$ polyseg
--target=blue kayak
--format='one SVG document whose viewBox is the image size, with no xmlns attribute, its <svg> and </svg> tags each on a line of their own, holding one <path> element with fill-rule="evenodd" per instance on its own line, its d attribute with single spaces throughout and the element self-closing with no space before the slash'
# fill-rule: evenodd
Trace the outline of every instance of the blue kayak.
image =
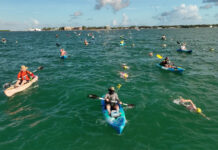
<svg viewBox="0 0 218 150">
<path fill-rule="evenodd" d="M 183 52 L 188 53 L 192 53 L 192 50 L 186 50 L 178 49 L 177 52 Z"/>
<path fill-rule="evenodd" d="M 121 105 L 119 104 L 120 109 L 119 109 L 121 114 L 117 117 L 116 118 L 109 116 L 108 111 L 107 112 L 106 107 L 105 100 L 101 100 L 102 111 L 105 119 L 109 125 L 113 127 L 117 132 L 119 134 L 121 134 L 125 126 L 126 120 L 125 113 Z M 105 96 L 101 97 L 104 98 L 104 97 Z"/>
<path fill-rule="evenodd" d="M 66 59 L 68 57 L 66 56 L 60 56 L 61 59 Z"/>
<path fill-rule="evenodd" d="M 180 67 L 173 68 L 169 68 L 162 66 L 159 64 L 157 64 L 158 67 L 164 70 L 170 71 L 173 72 L 177 72 L 181 73 L 186 69 L 184 69 Z"/>
</svg>

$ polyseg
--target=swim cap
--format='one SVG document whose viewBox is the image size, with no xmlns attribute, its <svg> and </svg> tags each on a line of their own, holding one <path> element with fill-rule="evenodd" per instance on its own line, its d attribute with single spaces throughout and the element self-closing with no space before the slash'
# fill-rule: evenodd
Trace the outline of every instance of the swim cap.
<svg viewBox="0 0 218 150">
<path fill-rule="evenodd" d="M 125 79 L 128 78 L 128 74 L 127 73 L 123 73 L 125 74 L 123 75 Z"/>
<path fill-rule="evenodd" d="M 203 111 L 199 108 L 197 108 L 196 111 L 197 113 L 201 113 Z"/>
</svg>

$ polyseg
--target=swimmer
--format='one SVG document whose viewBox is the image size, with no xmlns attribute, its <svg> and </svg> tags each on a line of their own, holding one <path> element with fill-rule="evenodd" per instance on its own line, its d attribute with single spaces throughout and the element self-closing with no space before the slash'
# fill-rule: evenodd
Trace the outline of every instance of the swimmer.
<svg viewBox="0 0 218 150">
<path fill-rule="evenodd" d="M 183 105 L 184 106 L 190 111 L 195 112 L 201 115 L 207 119 L 210 120 L 210 118 L 209 118 L 204 114 L 202 112 L 201 108 L 197 107 L 196 106 L 192 101 L 193 100 L 187 99 L 185 99 L 181 97 L 179 97 L 179 104 Z"/>
<path fill-rule="evenodd" d="M 122 78 L 126 80 L 128 78 L 128 74 L 123 72 L 120 72 L 120 78 Z"/>
<path fill-rule="evenodd" d="M 87 40 L 84 40 L 84 44 L 87 45 L 89 44 Z"/>
<path fill-rule="evenodd" d="M 152 51 L 151 53 L 150 51 L 149 56 L 152 57 L 153 55 Z"/>
<path fill-rule="evenodd" d="M 127 64 L 122 64 L 122 68 L 126 70 L 129 69 L 129 66 L 125 65 Z"/>
</svg>

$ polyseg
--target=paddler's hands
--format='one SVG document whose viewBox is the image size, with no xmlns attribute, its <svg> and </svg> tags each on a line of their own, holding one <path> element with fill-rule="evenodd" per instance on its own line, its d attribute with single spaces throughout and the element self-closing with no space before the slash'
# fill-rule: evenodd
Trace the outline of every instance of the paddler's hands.
<svg viewBox="0 0 218 150">
<path fill-rule="evenodd" d="M 106 102 L 109 102 L 109 99 L 105 99 Z"/>
<path fill-rule="evenodd" d="M 119 104 L 122 105 L 123 104 L 120 100 Z"/>
</svg>

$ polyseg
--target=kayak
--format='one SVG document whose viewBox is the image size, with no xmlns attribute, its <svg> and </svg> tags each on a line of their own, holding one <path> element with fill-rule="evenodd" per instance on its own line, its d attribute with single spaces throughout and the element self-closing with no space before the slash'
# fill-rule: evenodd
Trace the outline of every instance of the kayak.
<svg viewBox="0 0 218 150">
<path fill-rule="evenodd" d="M 114 118 L 116 117 L 112 117 L 108 114 L 108 110 L 107 112 L 106 107 L 105 100 L 101 100 L 102 111 L 105 119 L 109 125 L 113 127 L 117 132 L 119 134 L 121 134 L 125 126 L 126 120 L 125 113 L 121 105 L 119 104 L 120 109 L 120 113 L 121 113 L 118 117 Z M 101 97 L 104 98 L 104 97 L 105 96 Z"/>
<path fill-rule="evenodd" d="M 180 67 L 174 68 L 170 68 L 162 66 L 159 64 L 157 64 L 158 67 L 164 70 L 170 71 L 173 72 L 177 72 L 181 73 L 186 69 L 184 69 Z"/>
<path fill-rule="evenodd" d="M 177 52 L 183 52 L 188 53 L 192 53 L 192 50 L 186 50 L 178 49 Z"/>
<path fill-rule="evenodd" d="M 68 57 L 66 56 L 60 56 L 61 59 L 66 59 Z"/>
<path fill-rule="evenodd" d="M 38 76 L 35 76 L 32 80 L 22 86 L 16 87 L 18 88 L 14 88 L 14 85 L 13 85 L 5 90 L 4 91 L 5 95 L 9 97 L 13 96 L 15 94 L 23 91 L 28 88 L 34 83 L 37 81 L 38 81 Z"/>
</svg>

